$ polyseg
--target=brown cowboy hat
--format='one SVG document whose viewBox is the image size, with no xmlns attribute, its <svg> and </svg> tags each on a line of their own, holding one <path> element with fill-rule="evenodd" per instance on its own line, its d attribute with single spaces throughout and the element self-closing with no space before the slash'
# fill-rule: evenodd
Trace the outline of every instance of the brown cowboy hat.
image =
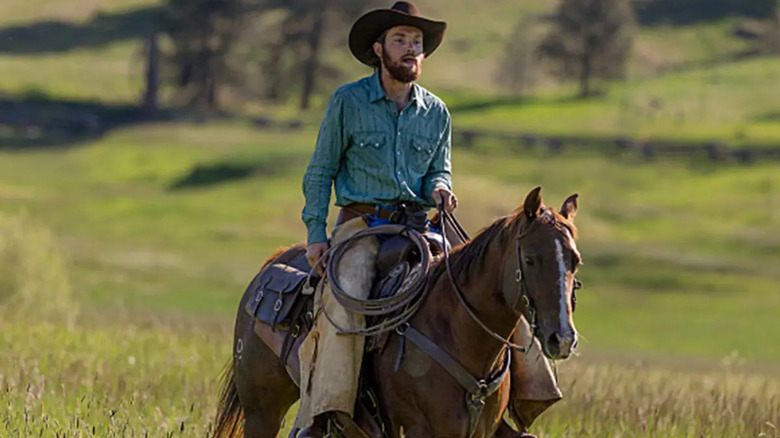
<svg viewBox="0 0 780 438">
<path fill-rule="evenodd" d="M 446 26 L 445 22 L 429 20 L 421 16 L 416 6 L 412 2 L 398 1 L 389 9 L 382 9 L 371 11 L 362 16 L 353 24 L 349 36 L 349 46 L 352 53 L 360 62 L 370 66 L 376 66 L 377 59 L 372 49 L 373 44 L 383 32 L 395 26 L 406 25 L 418 28 L 423 32 L 423 50 L 427 58 L 442 42 Z"/>
</svg>

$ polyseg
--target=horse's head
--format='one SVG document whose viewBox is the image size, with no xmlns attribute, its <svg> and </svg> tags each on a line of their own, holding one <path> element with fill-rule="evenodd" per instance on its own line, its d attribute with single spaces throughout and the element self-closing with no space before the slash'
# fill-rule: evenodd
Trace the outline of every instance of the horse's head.
<svg viewBox="0 0 780 438">
<path fill-rule="evenodd" d="M 544 206 L 540 193 L 541 188 L 537 187 L 529 193 L 516 217 L 520 224 L 514 252 L 508 259 L 512 265 L 507 267 L 514 270 L 515 277 L 514 286 L 505 291 L 505 296 L 510 305 L 523 312 L 535 335 L 540 341 L 545 355 L 552 359 L 564 359 L 570 356 L 577 344 L 577 332 L 572 319 L 573 305 L 572 299 L 575 286 L 575 274 L 581 259 L 575 243 L 576 230 L 572 222 L 577 210 L 577 194 L 570 196 L 559 211 Z"/>
</svg>

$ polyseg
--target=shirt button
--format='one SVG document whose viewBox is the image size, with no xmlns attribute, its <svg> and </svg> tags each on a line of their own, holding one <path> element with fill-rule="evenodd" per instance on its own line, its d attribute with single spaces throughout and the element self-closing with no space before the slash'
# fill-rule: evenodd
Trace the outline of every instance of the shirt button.
<svg viewBox="0 0 780 438">
<path fill-rule="evenodd" d="M 399 152 L 398 150 L 397 155 L 400 156 L 401 154 L 400 150 Z"/>
<path fill-rule="evenodd" d="M 401 134 L 400 130 L 399 132 L 398 130 L 397 135 L 400 136 Z"/>
</svg>

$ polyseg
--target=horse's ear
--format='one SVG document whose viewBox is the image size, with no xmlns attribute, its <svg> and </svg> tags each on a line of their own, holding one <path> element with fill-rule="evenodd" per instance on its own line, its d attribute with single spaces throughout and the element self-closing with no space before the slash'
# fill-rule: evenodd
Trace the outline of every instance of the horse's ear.
<svg viewBox="0 0 780 438">
<path fill-rule="evenodd" d="M 573 220 L 577 213 L 578 207 L 577 198 L 578 200 L 578 194 L 576 193 L 566 199 L 563 204 L 561 208 L 560 213 L 563 217 L 571 221 Z"/>
<path fill-rule="evenodd" d="M 524 212 L 528 218 L 532 220 L 537 217 L 542 207 L 541 186 L 536 186 L 526 197 L 524 204 Z"/>
</svg>

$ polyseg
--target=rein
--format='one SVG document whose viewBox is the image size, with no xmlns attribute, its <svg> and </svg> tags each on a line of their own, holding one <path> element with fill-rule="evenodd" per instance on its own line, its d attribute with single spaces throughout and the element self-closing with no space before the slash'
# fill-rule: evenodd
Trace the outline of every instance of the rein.
<svg viewBox="0 0 780 438">
<path fill-rule="evenodd" d="M 400 363 L 404 349 L 404 339 L 407 339 L 432 358 L 454 378 L 466 392 L 465 404 L 469 415 L 468 437 L 472 437 L 476 430 L 480 416 L 485 406 L 485 400 L 496 392 L 505 380 L 509 373 L 511 361 L 511 350 L 526 352 L 527 348 L 506 340 L 486 326 L 477 316 L 467 301 L 464 294 L 455 281 L 450 264 L 447 248 L 447 222 L 454 224 L 453 229 L 458 237 L 466 236 L 465 232 L 451 215 L 439 205 L 439 215 L 444 247 L 444 258 L 449 280 L 461 304 L 473 320 L 488 334 L 503 344 L 507 349 L 502 348 L 504 358 L 502 368 L 490 377 L 483 379 L 476 379 L 455 359 L 435 343 L 408 323 L 402 325 L 395 331 L 400 337 L 398 356 L 396 360 L 396 371 Z M 518 257 L 518 267 L 516 277 L 519 288 L 515 303 L 522 298 L 527 309 L 532 309 L 529 298 L 524 292 L 525 288 L 520 261 Z M 519 237 L 516 243 L 519 258 Z"/>
<path fill-rule="evenodd" d="M 505 339 L 487 326 L 475 313 L 466 298 L 464 293 L 457 284 L 453 276 L 447 251 L 444 251 L 444 259 L 447 273 L 451 284 L 461 305 L 465 308 L 470 317 L 489 335 L 509 348 L 516 351 L 527 352 L 528 348 L 511 342 Z M 535 316 L 535 310 L 526 291 L 520 256 L 520 247 L 519 243 L 520 237 L 519 235 L 516 240 L 517 256 L 517 263 L 518 267 L 515 276 L 515 280 L 518 284 L 518 293 L 516 297 L 514 305 L 516 306 L 518 300 L 522 300 L 531 317 L 530 323 L 532 330 L 536 331 Z M 446 247 L 446 229 L 445 220 L 441 220 L 442 234 Z M 448 215 L 451 218 L 450 214 L 440 205 L 439 208 L 440 216 Z"/>
</svg>

